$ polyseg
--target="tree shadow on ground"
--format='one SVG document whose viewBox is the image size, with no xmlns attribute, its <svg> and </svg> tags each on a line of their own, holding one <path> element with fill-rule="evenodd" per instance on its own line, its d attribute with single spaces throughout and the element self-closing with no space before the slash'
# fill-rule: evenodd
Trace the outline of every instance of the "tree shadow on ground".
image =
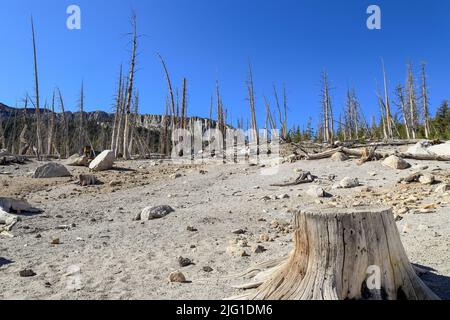
<svg viewBox="0 0 450 320">
<path fill-rule="evenodd" d="M 14 263 L 15 262 L 8 259 L 1 257 L 0 258 L 0 267 L 2 267 L 2 266 Z"/>
<path fill-rule="evenodd" d="M 445 276 L 436 274 L 436 270 L 432 268 L 424 266 L 417 264 L 413 264 L 416 266 L 426 271 L 426 273 L 420 275 L 421 280 L 437 295 L 444 300 L 450 300 L 450 277 Z"/>
</svg>

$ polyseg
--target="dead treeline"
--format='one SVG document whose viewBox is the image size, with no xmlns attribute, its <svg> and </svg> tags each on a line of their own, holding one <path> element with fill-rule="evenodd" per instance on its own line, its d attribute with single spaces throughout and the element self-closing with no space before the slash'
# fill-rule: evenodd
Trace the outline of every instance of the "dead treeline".
<svg viewBox="0 0 450 320">
<path fill-rule="evenodd" d="M 288 131 L 288 100 L 286 86 L 280 91 L 274 84 L 271 98 L 263 95 L 265 119 L 257 119 L 258 109 L 252 67 L 249 62 L 246 85 L 249 108 L 249 118 L 238 117 L 234 119 L 222 99 L 219 82 L 217 80 L 215 93 L 211 95 L 209 117 L 205 119 L 188 117 L 188 80 L 183 78 L 180 90 L 173 85 L 167 65 L 162 56 L 158 54 L 167 86 L 167 96 L 164 116 L 160 116 L 159 126 L 150 128 L 145 125 L 145 117 L 139 113 L 139 92 L 136 86 L 136 74 L 139 40 L 136 15 L 132 14 L 131 52 L 127 71 L 120 65 L 114 102 L 114 115 L 99 112 L 85 113 L 85 86 L 81 84 L 76 113 L 66 111 L 64 96 L 59 88 L 55 88 L 49 101 L 42 102 L 40 98 L 37 45 L 34 22 L 31 17 L 32 48 L 34 67 L 34 93 L 32 97 L 27 93 L 21 102 L 25 107 L 10 109 L 5 113 L 0 104 L 0 148 L 7 149 L 13 154 L 66 158 L 88 146 L 92 150 L 113 149 L 117 158 L 129 159 L 137 157 L 168 156 L 176 143 L 180 142 L 181 137 L 171 137 L 175 129 L 194 130 L 194 122 L 201 120 L 204 132 L 210 128 L 218 128 L 226 140 L 226 131 L 235 124 L 236 129 L 246 129 L 249 134 L 249 141 L 256 144 L 259 153 L 259 144 L 268 142 L 276 138 L 284 142 L 319 142 L 331 146 L 337 141 L 362 143 L 380 141 L 450 138 L 450 111 L 445 100 L 433 119 L 430 114 L 429 94 L 425 63 L 421 64 L 419 73 L 415 74 L 412 64 L 408 64 L 405 84 L 398 84 L 393 91 L 389 86 L 387 71 L 382 61 L 383 91 L 377 90 L 376 96 L 380 114 L 373 114 L 369 124 L 354 88 L 348 88 L 344 106 L 338 111 L 332 97 L 332 89 L 327 71 L 321 74 L 321 94 L 320 119 L 314 129 L 311 116 L 306 127 L 295 126 Z M 258 128 L 258 124 L 263 124 L 263 128 Z M 279 132 L 274 138 L 273 132 Z"/>
</svg>

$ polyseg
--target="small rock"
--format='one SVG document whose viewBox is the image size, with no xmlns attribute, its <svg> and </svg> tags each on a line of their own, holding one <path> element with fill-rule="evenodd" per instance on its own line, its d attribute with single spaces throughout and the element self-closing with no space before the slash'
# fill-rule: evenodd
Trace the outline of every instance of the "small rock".
<svg viewBox="0 0 450 320">
<path fill-rule="evenodd" d="M 278 196 L 277 195 L 276 199 L 279 200 L 291 198 L 290 197 L 288 194 L 283 194 Z"/>
<path fill-rule="evenodd" d="M 429 174 L 424 174 L 426 175 L 421 175 L 419 179 L 419 182 L 424 185 L 430 185 L 434 183 L 435 182 L 435 178 L 434 176 Z"/>
<path fill-rule="evenodd" d="M 389 167 L 393 169 L 403 170 L 408 168 L 412 166 L 406 161 L 398 156 L 392 155 L 385 159 L 382 163 L 383 166 Z"/>
<path fill-rule="evenodd" d="M 252 247 L 252 252 L 256 254 L 258 254 L 262 253 L 266 251 L 265 247 L 260 245 L 257 245 Z"/>
<path fill-rule="evenodd" d="M 187 229 L 187 231 L 192 232 L 196 232 L 199 230 L 191 226 L 188 226 Z"/>
<path fill-rule="evenodd" d="M 352 188 L 356 187 L 360 185 L 359 180 L 356 178 L 345 177 L 339 184 L 340 188 Z"/>
<path fill-rule="evenodd" d="M 321 198 L 323 198 L 325 196 L 325 192 L 323 188 L 315 186 L 311 186 L 307 191 L 307 194 L 312 197 Z"/>
<path fill-rule="evenodd" d="M 169 276 L 169 282 L 174 283 L 186 283 L 186 279 L 184 275 L 184 274 L 179 271 L 175 271 L 177 272 L 172 272 Z"/>
<path fill-rule="evenodd" d="M 438 186 L 435 190 L 436 193 L 444 193 L 448 191 L 450 191 L 450 184 L 442 184 Z"/>
<path fill-rule="evenodd" d="M 188 258 L 179 257 L 178 260 L 178 262 L 181 267 L 185 267 L 189 266 L 193 264 L 192 260 Z"/>
<path fill-rule="evenodd" d="M 52 240 L 51 243 L 53 245 L 59 245 L 60 243 L 60 239 L 56 238 Z"/>
<path fill-rule="evenodd" d="M 20 277 L 32 277 L 36 276 L 36 274 L 33 270 L 29 269 L 25 269 L 20 271 L 19 272 Z"/>
<path fill-rule="evenodd" d="M 172 179 L 177 179 L 182 177 L 182 174 L 180 173 L 176 173 L 172 175 L 171 176 Z"/>
<path fill-rule="evenodd" d="M 239 229 L 232 231 L 232 233 L 237 235 L 241 235 L 246 233 L 246 231 L 242 229 Z"/>
<path fill-rule="evenodd" d="M 114 180 L 110 182 L 109 185 L 109 186 L 114 187 L 119 186 L 123 183 L 122 182 L 117 180 Z"/>
<path fill-rule="evenodd" d="M 175 211 L 173 208 L 167 205 L 161 205 L 163 206 L 149 207 L 145 208 L 141 213 L 138 220 L 145 220 L 143 221 L 149 220 L 158 219 L 162 218 Z M 138 218 L 138 216 L 135 217 Z"/>
<path fill-rule="evenodd" d="M 202 268 L 203 271 L 209 273 L 214 271 L 214 269 L 208 266 L 206 266 Z"/>
</svg>

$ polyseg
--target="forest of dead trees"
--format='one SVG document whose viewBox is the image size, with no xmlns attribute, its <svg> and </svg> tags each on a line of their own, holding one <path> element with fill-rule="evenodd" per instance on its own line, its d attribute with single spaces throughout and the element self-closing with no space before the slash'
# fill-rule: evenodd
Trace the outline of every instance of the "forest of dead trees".
<svg viewBox="0 0 450 320">
<path fill-rule="evenodd" d="M 77 112 L 73 114 L 66 111 L 64 98 L 61 90 L 56 87 L 51 95 L 51 100 L 42 102 L 39 88 L 38 57 L 37 42 L 34 23 L 31 17 L 32 48 L 34 67 L 34 91 L 32 97 L 27 93 L 21 103 L 21 108 L 13 108 L 14 112 L 0 113 L 0 149 L 6 149 L 14 154 L 44 156 L 55 156 L 66 158 L 88 146 L 93 150 L 113 149 L 117 157 L 127 160 L 136 155 L 143 157 L 153 154 L 168 155 L 172 147 L 172 132 L 179 128 L 192 130 L 194 118 L 188 118 L 187 79 L 183 78 L 180 90 L 173 86 L 167 66 L 162 56 L 158 54 L 167 84 L 167 99 L 161 127 L 157 132 L 139 126 L 140 116 L 139 94 L 135 79 L 139 38 L 136 15 L 132 14 L 132 29 L 130 62 L 126 73 L 120 65 L 114 102 L 114 119 L 107 123 L 91 117 L 85 111 L 85 86 L 81 83 Z M 329 75 L 324 71 L 321 76 L 321 90 L 320 121 L 314 126 L 312 116 L 308 120 L 306 127 L 294 126 L 288 131 L 288 99 L 285 85 L 280 93 L 274 84 L 272 98 L 262 95 L 263 107 L 257 104 L 252 67 L 249 63 L 246 85 L 248 97 L 250 120 L 238 116 L 235 120 L 222 100 L 219 81 L 216 82 L 216 92 L 212 94 L 209 109 L 209 116 L 203 123 L 205 130 L 212 127 L 220 129 L 225 139 L 227 127 L 250 130 L 253 140 L 259 145 L 261 138 L 258 124 L 263 124 L 266 140 L 270 137 L 269 130 L 279 129 L 281 141 L 289 142 L 314 141 L 331 145 L 337 141 L 387 141 L 395 139 L 450 139 L 450 113 L 448 102 L 444 100 L 433 117 L 430 110 L 428 81 L 425 62 L 416 71 L 411 62 L 407 66 L 405 83 L 390 87 L 387 71 L 382 61 L 383 89 L 373 97 L 379 108 L 378 114 L 367 116 L 354 88 L 348 88 L 345 103 L 341 106 L 333 100 Z M 265 111 L 265 119 L 256 119 L 260 111 Z M 292 119 L 291 122 L 299 122 L 304 119 Z"/>
</svg>

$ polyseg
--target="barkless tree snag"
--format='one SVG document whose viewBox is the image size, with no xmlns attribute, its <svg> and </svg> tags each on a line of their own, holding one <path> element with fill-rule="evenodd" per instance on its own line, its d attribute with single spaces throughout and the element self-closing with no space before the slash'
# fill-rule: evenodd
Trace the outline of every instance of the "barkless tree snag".
<svg viewBox="0 0 450 320">
<path fill-rule="evenodd" d="M 253 136 L 251 140 L 253 140 L 253 138 L 256 145 L 256 152 L 258 156 L 259 154 L 259 136 L 257 123 L 256 116 L 256 111 L 255 102 L 254 89 L 253 74 L 251 65 L 249 62 L 249 67 L 247 85 L 249 100 L 250 106 L 250 110 L 252 125 L 252 134 Z"/>
<path fill-rule="evenodd" d="M 272 274 L 266 272 L 265 279 L 257 290 L 235 298 L 236 299 L 269 300 L 400 300 L 420 300 L 439 299 L 418 277 L 405 252 L 391 210 L 383 208 L 334 209 L 306 210 L 296 213 L 294 221 L 295 231 L 295 247 L 288 260 L 275 267 Z"/>
<path fill-rule="evenodd" d="M 421 68 L 422 89 L 423 118 L 424 125 L 425 137 L 427 139 L 429 139 L 430 135 L 430 124 L 428 106 L 429 101 L 428 100 L 428 92 L 426 79 L 425 64 L 426 63 L 422 63 Z"/>
<path fill-rule="evenodd" d="M 129 161 L 130 157 L 128 150 L 129 150 L 130 128 L 131 104 L 132 100 L 135 70 L 136 59 L 137 41 L 136 20 L 136 16 L 134 13 L 132 17 L 133 33 L 133 46 L 131 59 L 130 64 L 129 78 L 127 91 L 127 95 L 125 107 L 125 117 L 123 145 L 123 158 Z"/>
<path fill-rule="evenodd" d="M 33 19 L 31 16 L 32 38 L 33 45 L 34 63 L 34 67 L 35 89 L 35 95 L 36 102 L 35 106 L 36 114 L 36 124 L 37 146 L 37 152 L 39 156 L 42 152 L 42 138 L 41 134 L 40 113 L 40 108 L 39 85 L 38 77 L 37 54 L 36 45 L 35 32 Z"/>
</svg>

